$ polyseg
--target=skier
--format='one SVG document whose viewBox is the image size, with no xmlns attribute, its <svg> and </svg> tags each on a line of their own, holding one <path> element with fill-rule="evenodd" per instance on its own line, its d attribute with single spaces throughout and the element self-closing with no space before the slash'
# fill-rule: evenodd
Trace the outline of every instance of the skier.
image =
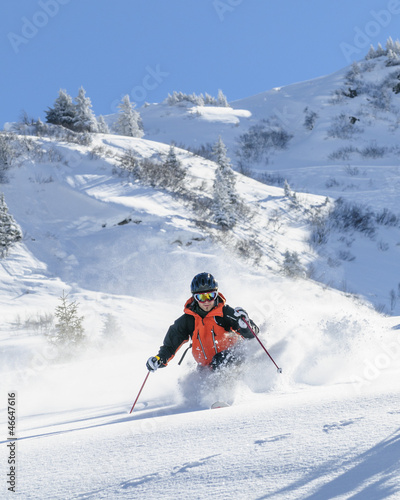
<svg viewBox="0 0 400 500">
<path fill-rule="evenodd" d="M 244 321 L 248 322 L 254 333 L 258 333 L 259 329 L 249 317 L 245 310 L 239 307 L 233 308 L 226 304 L 226 300 L 222 294 L 218 292 L 218 284 L 211 274 L 203 272 L 195 276 L 191 283 L 191 289 L 192 297 L 187 300 L 184 307 L 184 314 L 175 321 L 169 328 L 158 354 L 149 358 L 146 364 L 148 371 L 154 371 L 161 367 L 165 367 L 182 345 L 191 339 L 192 353 L 200 369 L 206 367 L 213 369 L 238 361 L 233 348 L 242 338 L 251 339 L 255 337 Z"/>
</svg>

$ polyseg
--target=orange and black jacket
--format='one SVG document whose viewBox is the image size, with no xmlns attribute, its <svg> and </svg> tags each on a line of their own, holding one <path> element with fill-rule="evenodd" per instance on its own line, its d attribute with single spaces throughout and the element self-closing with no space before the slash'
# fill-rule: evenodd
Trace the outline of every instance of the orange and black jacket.
<svg viewBox="0 0 400 500">
<path fill-rule="evenodd" d="M 214 308 L 207 313 L 201 309 L 193 297 L 188 300 L 184 307 L 184 314 L 175 321 L 169 328 L 158 354 L 164 366 L 171 360 L 182 345 L 191 339 L 192 343 L 192 353 L 197 363 L 204 366 L 209 365 L 215 355 L 232 347 L 243 337 L 249 339 L 254 338 L 253 333 L 247 328 L 240 328 L 234 314 L 234 309 L 227 304 L 223 295 L 219 293 Z M 252 327 L 258 332 L 258 328 L 251 322 Z"/>
</svg>

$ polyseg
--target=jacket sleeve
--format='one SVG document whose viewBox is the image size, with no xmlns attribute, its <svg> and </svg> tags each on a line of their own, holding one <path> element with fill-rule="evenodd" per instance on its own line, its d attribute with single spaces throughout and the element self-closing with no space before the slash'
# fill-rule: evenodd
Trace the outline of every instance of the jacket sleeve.
<svg viewBox="0 0 400 500">
<path fill-rule="evenodd" d="M 167 365 L 169 361 L 173 358 L 175 354 L 184 343 L 188 342 L 194 330 L 194 317 L 185 313 L 170 326 L 164 339 L 163 345 L 160 348 L 158 355 L 164 365 Z"/>
<path fill-rule="evenodd" d="M 244 338 L 251 339 L 255 337 L 248 327 L 242 329 L 238 324 L 238 318 L 234 314 L 234 309 L 228 305 L 225 305 L 223 309 L 224 316 L 219 320 L 221 321 L 217 324 L 221 324 L 226 330 L 233 329 Z M 258 334 L 259 330 L 258 326 L 250 319 L 249 322 L 250 325 L 256 335 Z"/>
</svg>

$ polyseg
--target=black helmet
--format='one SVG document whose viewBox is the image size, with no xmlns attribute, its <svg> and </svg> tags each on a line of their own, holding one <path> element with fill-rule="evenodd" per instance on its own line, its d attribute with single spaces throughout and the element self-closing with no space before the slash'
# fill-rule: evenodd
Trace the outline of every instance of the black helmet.
<svg viewBox="0 0 400 500">
<path fill-rule="evenodd" d="M 191 286 L 191 292 L 192 294 L 214 290 L 218 290 L 218 284 L 213 276 L 209 273 L 204 272 L 195 276 L 192 281 Z"/>
</svg>

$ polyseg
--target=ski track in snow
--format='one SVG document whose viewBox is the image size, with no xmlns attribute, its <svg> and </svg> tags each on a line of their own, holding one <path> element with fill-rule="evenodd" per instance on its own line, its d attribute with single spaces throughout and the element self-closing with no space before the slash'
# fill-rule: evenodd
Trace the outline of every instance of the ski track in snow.
<svg viewBox="0 0 400 500">
<path fill-rule="evenodd" d="M 177 413 L 161 410 L 158 417 L 146 417 L 146 412 L 139 410 L 136 415 L 111 414 L 101 417 L 85 416 L 84 410 L 67 424 L 71 428 L 43 434 L 24 430 L 18 443 L 19 463 L 19 498 L 68 498 L 72 499 L 105 498 L 187 498 L 190 491 L 192 498 L 227 498 L 231 496 L 250 499 L 347 498 L 357 494 L 366 499 L 387 498 L 399 492 L 398 473 L 400 462 L 400 428 L 398 424 L 398 413 L 390 409 L 400 402 L 398 394 L 366 394 L 355 398 L 351 390 L 333 387 L 328 395 L 325 388 L 280 395 L 268 394 L 262 401 L 236 405 L 223 411 L 205 410 Z M 45 473 L 37 476 L 42 467 Z"/>
</svg>

